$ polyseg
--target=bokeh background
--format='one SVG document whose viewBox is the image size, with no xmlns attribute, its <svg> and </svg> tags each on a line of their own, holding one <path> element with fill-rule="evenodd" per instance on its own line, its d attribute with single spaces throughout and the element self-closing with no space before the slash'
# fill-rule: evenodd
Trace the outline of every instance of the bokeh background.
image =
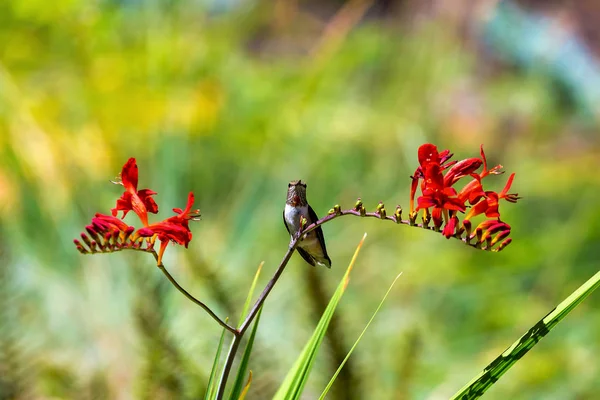
<svg viewBox="0 0 600 400">
<path fill-rule="evenodd" d="M 513 243 L 501 253 L 479 252 L 434 233 L 373 220 L 343 218 L 324 226 L 333 269 L 312 269 L 296 255 L 265 306 L 250 368 L 255 372 L 249 399 L 269 399 L 306 342 L 364 232 L 369 235 L 305 393 L 306 400 L 318 396 L 396 275 L 404 273 L 332 391 L 331 399 L 447 399 L 553 307 L 597 271 L 600 254 L 599 162 L 600 84 L 600 5 L 594 1 L 485 1 L 341 0 L 89 0 L 4 0 L 0 4 L 0 393 L 2 399 L 190 399 L 202 396 L 221 330 L 208 316 L 171 287 L 148 254 L 122 252 L 112 255 L 81 256 L 72 243 L 96 212 L 108 213 L 122 189 L 110 183 L 130 156 L 138 159 L 141 186 L 156 190 L 161 213 L 154 220 L 168 216 L 171 208 L 184 206 L 188 191 L 194 191 L 203 220 L 192 225 L 193 237 L 189 250 L 170 245 L 164 262 L 181 284 L 223 316 L 237 320 L 258 263 L 266 261 L 258 287 L 263 287 L 284 255 L 289 238 L 280 218 L 289 180 L 305 179 L 311 204 L 320 216 L 337 203 L 349 208 L 359 196 L 371 210 L 379 201 L 408 208 L 410 176 L 417 164 L 416 149 L 427 141 L 456 152 L 458 158 L 477 156 L 483 142 L 491 165 L 501 163 L 517 176 L 512 190 L 524 197 L 517 205 L 501 204 L 503 219 L 513 226 Z M 594 399 L 600 389 L 600 294 L 591 296 L 487 393 L 489 399 Z M 507 176 L 488 179 L 492 189 L 501 190 Z"/>
</svg>

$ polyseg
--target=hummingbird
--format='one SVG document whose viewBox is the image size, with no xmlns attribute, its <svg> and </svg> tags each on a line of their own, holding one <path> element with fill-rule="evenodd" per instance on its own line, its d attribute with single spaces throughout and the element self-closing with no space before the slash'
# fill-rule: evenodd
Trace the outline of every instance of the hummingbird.
<svg viewBox="0 0 600 400">
<path fill-rule="evenodd" d="M 285 208 L 283 214 L 284 223 L 289 233 L 293 238 L 299 232 L 301 223 L 301 216 L 305 217 L 307 226 L 317 221 L 318 217 L 307 201 L 306 196 L 306 184 L 299 180 L 289 182 Z M 321 265 L 331 269 L 331 261 L 327 253 L 324 236 L 320 226 L 309 233 L 304 235 L 299 244 L 297 250 L 304 260 L 314 266 Z"/>
</svg>

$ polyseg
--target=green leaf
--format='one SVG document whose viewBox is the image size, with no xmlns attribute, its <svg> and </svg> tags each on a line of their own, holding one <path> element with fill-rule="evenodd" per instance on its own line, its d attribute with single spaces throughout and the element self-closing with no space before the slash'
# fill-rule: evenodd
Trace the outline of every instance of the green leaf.
<svg viewBox="0 0 600 400">
<path fill-rule="evenodd" d="M 344 366 L 356 347 L 373 321 L 376 315 L 377 315 L 392 289 L 398 279 L 403 273 L 399 273 L 396 277 L 388 289 L 372 316 L 363 330 L 340 365 L 327 385 L 318 400 L 324 399 L 327 394 Z"/>
<path fill-rule="evenodd" d="M 479 398 L 487 390 L 510 368 L 545 336 L 569 313 L 600 285 L 600 272 L 598 272 L 537 323 L 492 362 L 477 376 L 470 382 L 453 396 L 452 399 L 460 399 L 462 400 Z"/>
<path fill-rule="evenodd" d="M 217 372 L 219 364 L 220 356 L 225 334 L 227 329 L 223 329 L 223 331 L 220 338 L 215 357 L 212 367 L 208 384 L 205 396 L 205 400 L 209 400 L 215 398 L 217 388 L 215 384 L 215 379 Z M 228 319 L 225 319 L 226 324 L 228 321 Z"/>
<path fill-rule="evenodd" d="M 318 350 L 326 334 L 327 328 L 336 308 L 344 293 L 349 281 L 349 275 L 356 261 L 359 252 L 367 235 L 366 232 L 357 247 L 350 263 L 345 273 L 313 333 L 311 337 L 294 365 L 288 373 L 281 386 L 275 395 L 273 400 L 286 400 L 299 399 L 310 374 Z"/>
<path fill-rule="evenodd" d="M 238 400 L 244 400 L 249 390 L 252 380 L 253 373 L 252 375 L 252 370 L 250 370 L 247 382 Z"/>
<path fill-rule="evenodd" d="M 240 363 L 234 383 L 231 390 L 230 399 L 235 400 L 239 399 L 242 395 L 244 389 L 244 383 L 246 372 L 248 368 L 248 364 L 254 341 L 256 332 L 262 311 L 261 307 L 253 324 L 253 328 Z M 250 307 L 250 306 L 254 291 L 264 263 L 264 261 L 260 263 L 260 264 L 256 272 L 243 308 L 238 326 L 242 324 Z"/>
<path fill-rule="evenodd" d="M 251 353 L 257 329 L 260 319 L 262 311 L 262 306 L 259 310 L 255 320 L 253 324 L 253 328 L 251 334 L 249 338 L 243 355 L 239 365 L 237 374 L 231 393 L 229 397 L 230 400 L 237 400 L 241 398 L 244 391 L 244 382 L 247 369 L 248 371 L 248 366 Z M 249 381 L 247 385 L 249 385 Z"/>
<path fill-rule="evenodd" d="M 239 326 L 242 324 L 250 307 L 251 302 L 255 288 L 263 266 L 264 265 L 264 261 L 262 261 L 259 265 L 250 288 L 249 292 L 242 311 L 238 325 Z"/>
</svg>

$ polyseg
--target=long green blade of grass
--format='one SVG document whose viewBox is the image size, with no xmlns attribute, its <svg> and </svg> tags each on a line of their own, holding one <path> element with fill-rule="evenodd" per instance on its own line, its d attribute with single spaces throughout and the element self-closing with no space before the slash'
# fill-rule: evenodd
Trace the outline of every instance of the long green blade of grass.
<svg viewBox="0 0 600 400">
<path fill-rule="evenodd" d="M 249 376 L 246 384 L 241 394 L 240 395 L 238 400 L 244 400 L 249 390 L 250 386 L 252 382 L 252 378 L 253 374 L 252 375 L 252 370 L 249 371 Z"/>
<path fill-rule="evenodd" d="M 238 400 L 241 396 L 244 389 L 244 384 L 246 372 L 248 370 L 248 366 L 250 358 L 257 329 L 260 319 L 262 311 L 262 306 L 259 311 L 253 324 L 253 327 L 240 363 L 236 377 L 230 396 L 229 395 L 230 400 Z"/>
<path fill-rule="evenodd" d="M 243 322 L 250 307 L 251 302 L 257 283 L 259 277 L 264 264 L 263 260 L 259 265 L 256 272 L 245 302 L 238 324 L 239 327 Z"/>
<path fill-rule="evenodd" d="M 234 400 L 238 400 L 241 396 L 241 394 L 244 389 L 244 381 L 255 337 L 256 332 L 260 319 L 262 308 L 261 308 L 254 322 L 253 328 L 245 348 L 230 394 L 229 399 Z M 251 302 L 264 262 L 263 260 L 258 267 L 251 285 L 243 308 L 238 326 L 241 325 L 250 307 Z"/>
<path fill-rule="evenodd" d="M 537 323 L 492 362 L 477 376 L 470 382 L 453 396 L 452 399 L 460 399 L 462 400 L 479 398 L 487 390 L 514 364 L 533 347 L 570 312 L 600 285 L 600 272 L 598 272 Z"/>
<path fill-rule="evenodd" d="M 224 338 L 226 331 L 224 328 L 220 338 L 215 357 L 212 367 L 207 388 L 204 399 L 207 400 L 213 399 L 215 397 L 217 388 L 215 384 L 215 379 L 218 369 L 221 352 L 223 345 Z M 224 320 L 227 324 L 228 319 Z"/>
<path fill-rule="evenodd" d="M 357 247 L 350 263 L 346 271 L 312 335 L 293 367 L 289 371 L 281 386 L 275 395 L 273 400 L 294 400 L 299 399 L 310 374 L 316 355 L 326 333 L 330 321 L 337 306 L 347 287 L 349 280 L 349 275 L 356 261 L 357 257 L 366 237 L 366 232 Z"/>
<path fill-rule="evenodd" d="M 396 277 L 388 289 L 372 316 L 363 330 L 355 342 L 342 362 L 336 371 L 327 385 L 318 400 L 323 400 L 329 391 L 339 374 L 342 369 L 358 344 L 373 321 L 376 315 L 377 315 L 392 289 L 398 279 L 403 273 L 399 273 Z"/>
</svg>

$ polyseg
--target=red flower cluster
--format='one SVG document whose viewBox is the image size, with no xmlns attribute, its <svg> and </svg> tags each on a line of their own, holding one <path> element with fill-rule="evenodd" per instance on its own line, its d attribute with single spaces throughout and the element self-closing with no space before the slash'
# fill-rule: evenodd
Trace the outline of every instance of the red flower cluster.
<svg viewBox="0 0 600 400">
<path fill-rule="evenodd" d="M 86 226 L 87 235 L 82 232 L 81 237 L 86 246 L 78 240 L 73 241 L 80 252 L 85 254 L 103 252 L 111 252 L 126 249 L 152 251 L 154 243 L 157 238 L 161 241 L 157 262 L 160 265 L 165 249 L 170 241 L 187 247 L 192 238 L 192 234 L 187 221 L 199 219 L 199 210 L 192 210 L 194 199 L 193 192 L 189 193 L 186 208 L 182 210 L 178 208 L 173 209 L 176 215 L 154 224 L 148 224 L 148 213 L 158 213 L 158 206 L 152 197 L 158 193 L 148 189 L 137 190 L 138 182 L 138 170 L 135 158 L 130 158 L 123 167 L 120 181 L 115 183 L 123 185 L 126 190 L 116 203 L 116 207 L 112 209 L 112 215 L 96 214 L 90 225 Z M 136 213 L 144 227 L 136 230 L 133 226 L 129 226 L 116 216 L 121 210 L 123 219 L 130 210 Z"/>
<path fill-rule="evenodd" d="M 497 250 L 501 250 L 509 244 L 512 239 L 505 239 L 510 233 L 511 227 L 500 220 L 499 205 L 499 200 L 504 199 L 509 202 L 514 203 L 519 199 L 518 195 L 508 193 L 514 178 L 514 173 L 510 175 L 504 189 L 499 193 L 483 190 L 482 181 L 486 176 L 501 174 L 501 165 L 488 169 L 486 157 L 482 145 L 480 150 L 481 158 L 470 158 L 459 161 L 450 161 L 452 154 L 447 150 L 439 152 L 434 144 L 425 144 L 419 147 L 418 154 L 419 165 L 412 178 L 410 206 L 411 219 L 415 219 L 419 210 L 425 210 L 424 220 L 426 225 L 432 218 L 435 230 L 439 230 L 444 225 L 442 233 L 447 239 L 454 235 L 460 237 L 465 230 L 467 243 L 477 237 L 478 244 L 486 243 L 487 250 L 503 239 Z M 489 219 L 479 224 L 473 234 L 470 219 L 483 213 Z M 467 176 L 473 178 L 458 192 L 453 186 L 462 178 Z M 417 200 L 417 205 L 415 208 L 414 199 L 420 181 L 422 194 Z M 461 225 L 457 214 L 466 212 Z M 477 173 L 482 164 L 483 170 Z"/>
</svg>

